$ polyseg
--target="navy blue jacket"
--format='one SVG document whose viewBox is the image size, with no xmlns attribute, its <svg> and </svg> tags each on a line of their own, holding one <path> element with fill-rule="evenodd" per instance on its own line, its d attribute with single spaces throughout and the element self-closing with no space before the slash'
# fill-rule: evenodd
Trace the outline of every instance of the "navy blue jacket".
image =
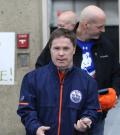
<svg viewBox="0 0 120 135">
<path fill-rule="evenodd" d="M 45 135 L 57 135 L 58 129 L 58 117 L 60 118 L 60 135 L 73 135 L 74 133 L 74 122 L 75 124 L 79 118 L 84 117 L 88 117 L 92 120 L 93 124 L 96 121 L 97 117 L 97 111 L 99 108 L 97 89 L 96 81 L 89 76 L 78 68 L 74 67 L 67 72 L 63 81 L 60 82 L 60 78 L 59 77 L 57 68 L 51 63 L 43 67 L 37 69 L 25 75 L 25 76 L 22 83 L 20 95 L 20 101 L 19 106 L 17 112 L 20 115 L 22 123 L 25 125 L 26 131 L 28 135 L 36 135 L 36 132 L 39 126 L 51 126 L 50 130 L 45 132 Z M 62 105 L 61 108 L 61 113 L 60 110 L 60 101 Z M 60 87 L 60 86 L 63 86 L 62 93 Z M 60 114 L 61 117 L 59 117 Z"/>
</svg>

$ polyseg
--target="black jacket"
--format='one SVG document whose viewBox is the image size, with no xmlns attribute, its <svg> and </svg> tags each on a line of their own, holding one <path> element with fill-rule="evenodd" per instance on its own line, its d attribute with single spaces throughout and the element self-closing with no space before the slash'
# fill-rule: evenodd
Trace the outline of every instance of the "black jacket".
<svg viewBox="0 0 120 135">
<path fill-rule="evenodd" d="M 112 87 L 116 89 L 118 96 L 120 93 L 120 67 L 117 56 L 116 55 L 114 51 L 114 49 L 110 42 L 105 37 L 101 36 L 102 37 L 98 40 L 94 40 L 95 44 L 92 49 L 92 53 L 95 67 L 96 73 L 96 78 L 98 85 L 98 89 L 100 89 Z M 46 46 L 39 57 L 38 58 L 36 64 L 36 68 L 37 68 L 44 65 L 48 64 L 51 59 L 49 47 L 48 43 Z M 76 48 L 76 52 L 74 56 L 74 65 L 78 66 L 79 67 L 81 66 L 82 56 L 82 51 L 80 47 L 78 45 Z"/>
</svg>

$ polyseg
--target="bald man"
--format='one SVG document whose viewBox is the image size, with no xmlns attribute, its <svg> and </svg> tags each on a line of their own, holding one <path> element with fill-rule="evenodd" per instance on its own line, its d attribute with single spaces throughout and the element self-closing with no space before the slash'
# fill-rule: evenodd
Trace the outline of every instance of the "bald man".
<svg viewBox="0 0 120 135">
<path fill-rule="evenodd" d="M 66 11 L 62 12 L 58 18 L 57 22 L 57 26 L 58 28 L 62 28 L 67 29 L 72 31 L 76 30 L 77 16 L 75 13 L 76 12 L 70 11 Z M 49 47 L 49 43 L 47 43 L 47 44 L 43 50 L 40 55 L 37 59 L 35 66 L 36 68 L 40 68 L 38 67 L 48 64 L 51 59 Z"/>
<path fill-rule="evenodd" d="M 73 11 L 65 11 L 63 12 L 62 12 L 58 18 L 57 23 L 57 27 L 60 28 L 64 28 L 70 30 L 74 30 L 74 28 L 76 24 L 77 20 L 77 16 L 76 15 Z"/>
<path fill-rule="evenodd" d="M 105 32 L 105 26 L 106 16 L 103 10 L 98 7 L 94 6 L 95 5 L 91 5 L 83 9 L 83 11 L 81 13 L 80 17 L 80 21 L 79 26 L 77 30 L 77 34 L 78 38 L 79 38 L 83 41 L 84 41 L 92 39 L 99 39 L 99 38 L 101 34 L 101 33 Z"/>
<path fill-rule="evenodd" d="M 74 64 L 78 66 L 79 67 L 96 80 L 97 80 L 98 86 L 98 90 L 103 90 L 104 88 L 107 92 L 111 87 L 113 91 L 117 91 L 116 92 L 119 97 L 120 89 L 120 68 L 118 60 L 117 62 L 117 57 L 114 51 L 114 47 L 107 38 L 103 36 L 102 33 L 105 32 L 105 28 L 106 16 L 103 10 L 95 5 L 91 5 L 86 7 L 82 10 L 80 17 L 79 25 L 76 33 L 77 37 L 77 46 L 75 55 L 74 60 Z M 111 108 L 108 108 L 109 104 L 107 104 L 107 99 L 108 100 L 111 101 L 111 98 L 106 99 L 106 95 L 104 95 L 105 97 L 105 102 L 100 100 L 100 102 L 103 112 L 99 120 L 94 127 L 90 130 L 89 135 L 104 135 L 104 126 L 105 120 L 107 113 Z M 102 105 L 102 101 L 103 103 L 108 105 L 106 108 Z"/>
</svg>

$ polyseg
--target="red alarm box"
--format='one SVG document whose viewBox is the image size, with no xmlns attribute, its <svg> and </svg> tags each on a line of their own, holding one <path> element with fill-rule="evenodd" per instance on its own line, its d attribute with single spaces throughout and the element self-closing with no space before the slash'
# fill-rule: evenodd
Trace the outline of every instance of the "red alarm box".
<svg viewBox="0 0 120 135">
<path fill-rule="evenodd" d="M 29 47 L 29 34 L 17 34 L 17 47 L 20 48 L 24 48 L 22 49 L 27 48 Z"/>
</svg>

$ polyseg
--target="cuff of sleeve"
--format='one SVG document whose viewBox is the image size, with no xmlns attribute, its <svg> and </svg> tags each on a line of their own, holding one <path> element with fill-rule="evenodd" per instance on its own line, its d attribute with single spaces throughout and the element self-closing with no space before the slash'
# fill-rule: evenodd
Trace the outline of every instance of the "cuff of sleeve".
<svg viewBox="0 0 120 135">
<path fill-rule="evenodd" d="M 29 135 L 36 135 L 37 129 L 42 125 L 38 124 L 35 124 L 32 128 L 30 132 L 32 133 Z"/>
<path fill-rule="evenodd" d="M 34 128 L 34 132 L 33 130 L 34 134 L 35 135 L 36 135 L 37 129 L 42 125 L 36 125 Z"/>
</svg>

